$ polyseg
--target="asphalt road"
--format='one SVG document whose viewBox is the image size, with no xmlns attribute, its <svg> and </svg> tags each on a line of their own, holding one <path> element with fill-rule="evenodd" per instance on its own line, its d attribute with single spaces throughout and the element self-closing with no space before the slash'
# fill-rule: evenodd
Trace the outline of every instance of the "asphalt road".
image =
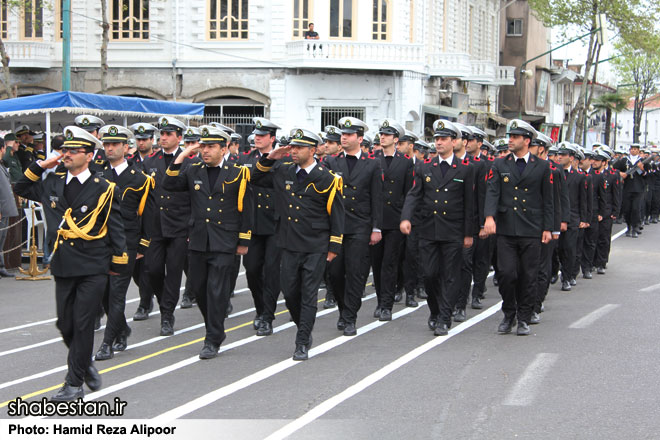
<svg viewBox="0 0 660 440">
<path fill-rule="evenodd" d="M 659 334 L 660 264 L 660 225 L 650 225 L 639 239 L 620 237 L 614 241 L 607 274 L 583 280 L 569 293 L 560 292 L 558 284 L 551 286 L 540 325 L 532 326 L 532 336 L 498 335 L 496 331 L 501 315 L 497 290 L 489 280 L 484 311 L 468 310 L 468 322 L 453 327 L 448 337 L 435 338 L 425 325 L 429 313 L 425 305 L 413 310 L 397 304 L 392 322 L 382 323 L 370 317 L 376 304 L 369 285 L 358 319 L 358 337 L 344 337 L 335 328 L 337 311 L 319 309 L 310 360 L 300 363 L 292 362 L 295 331 L 282 302 L 272 337 L 255 337 L 251 324 L 254 314 L 244 275 L 239 278 L 233 313 L 225 325 L 230 330 L 219 357 L 205 362 L 197 358 L 205 334 L 199 309 L 176 310 L 175 337 L 159 338 L 159 314 L 144 322 L 129 323 L 133 330 L 128 350 L 97 364 L 105 385 L 98 393 L 88 392 L 86 399 L 113 400 L 116 396 L 127 402 L 125 419 L 152 419 L 154 427 L 178 419 L 194 419 L 198 430 L 210 421 L 206 438 L 245 439 L 276 438 L 315 439 L 488 438 L 607 439 L 660 437 L 660 410 L 657 403 L 660 392 L 660 353 Z M 18 397 L 34 400 L 54 394 L 64 379 L 66 351 L 54 323 L 53 281 L 30 282 L 1 279 L 0 294 L 0 418 L 8 419 L 7 402 Z M 137 307 L 135 285 L 130 286 L 126 311 L 130 318 Z M 96 332 L 95 350 L 101 344 L 102 331 Z"/>
</svg>

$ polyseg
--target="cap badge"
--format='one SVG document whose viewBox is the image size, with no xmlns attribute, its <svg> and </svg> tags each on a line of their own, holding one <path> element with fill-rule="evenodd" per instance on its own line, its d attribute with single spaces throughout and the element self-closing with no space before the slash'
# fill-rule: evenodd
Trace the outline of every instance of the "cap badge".
<svg viewBox="0 0 660 440">
<path fill-rule="evenodd" d="M 207 137 L 209 136 L 209 130 L 207 128 L 203 128 L 201 132 L 202 136 Z M 190 130 L 189 130 L 190 132 L 192 131 Z"/>
<path fill-rule="evenodd" d="M 167 126 L 168 124 L 168 120 L 164 117 L 162 118 L 161 119 L 161 126 Z"/>
<path fill-rule="evenodd" d="M 137 129 L 138 133 L 143 134 L 145 131 L 145 129 L 143 125 L 139 125 Z"/>
<path fill-rule="evenodd" d="M 88 126 L 90 122 L 88 118 L 86 118 L 86 117 L 82 119 L 81 124 L 81 125 L 85 126 Z"/>
<path fill-rule="evenodd" d="M 193 134 L 192 129 L 189 128 L 186 133 L 186 136 L 193 136 Z"/>
<path fill-rule="evenodd" d="M 304 134 L 303 135 L 303 131 L 301 129 L 297 129 L 294 135 L 294 137 L 297 139 L 302 139 Z"/>
<path fill-rule="evenodd" d="M 513 129 L 517 129 L 518 127 L 518 125 L 516 121 L 513 121 L 511 124 L 510 128 Z"/>
<path fill-rule="evenodd" d="M 442 130 L 446 129 L 445 128 L 444 122 L 440 121 L 438 124 L 438 129 Z"/>
<path fill-rule="evenodd" d="M 335 134 L 335 130 L 334 127 L 332 127 L 328 130 L 328 134 Z"/>
<path fill-rule="evenodd" d="M 116 136 L 118 134 L 118 130 L 117 127 L 113 126 L 111 126 L 108 131 L 108 133 L 112 136 Z"/>
<path fill-rule="evenodd" d="M 386 120 L 384 120 L 382 124 L 382 127 L 385 128 L 389 127 L 389 122 Z"/>
<path fill-rule="evenodd" d="M 72 141 L 74 138 L 73 132 L 70 130 L 66 130 L 65 135 L 66 140 L 68 141 Z"/>
<path fill-rule="evenodd" d="M 350 120 L 346 120 L 344 124 L 345 129 L 346 128 L 350 128 L 352 125 L 352 124 Z"/>
<path fill-rule="evenodd" d="M 262 127 L 262 122 L 259 120 L 257 120 L 256 124 L 255 122 L 255 126 L 257 129 L 261 129 Z"/>
</svg>

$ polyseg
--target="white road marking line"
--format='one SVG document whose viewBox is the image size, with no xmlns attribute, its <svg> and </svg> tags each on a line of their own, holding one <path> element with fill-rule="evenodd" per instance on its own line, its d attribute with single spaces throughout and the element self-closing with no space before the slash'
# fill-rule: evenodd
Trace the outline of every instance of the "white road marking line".
<svg viewBox="0 0 660 440">
<path fill-rule="evenodd" d="M 301 363 L 288 358 L 243 378 L 237 381 L 210 392 L 158 416 L 153 419 L 161 422 L 176 419 L 191 413 L 198 409 L 208 405 L 236 392 L 255 384 L 285 370 Z M 417 308 L 405 308 L 397 312 L 392 315 L 392 321 L 374 321 L 357 329 L 357 336 L 353 337 L 340 336 L 309 350 L 309 357 L 311 358 L 326 352 L 386 324 L 411 313 L 426 305 L 426 301 L 421 301 Z"/>
<path fill-rule="evenodd" d="M 652 285 L 641 289 L 638 291 L 643 292 L 649 292 L 653 291 L 658 290 L 660 289 L 660 283 L 658 284 Z"/>
<path fill-rule="evenodd" d="M 606 304 L 583 317 L 571 324 L 568 328 L 577 329 L 582 329 L 587 327 L 594 323 L 594 322 L 620 306 L 620 304 Z"/>
<path fill-rule="evenodd" d="M 86 400 L 93 400 L 129 387 L 174 371 L 200 361 L 199 356 L 194 356 L 176 363 L 128 380 L 93 393 L 86 395 Z M 264 337 L 259 337 L 255 335 L 220 347 L 220 353 L 257 341 L 267 339 Z M 295 326 L 294 322 L 288 322 L 280 326 L 273 328 L 273 332 L 277 333 Z M 318 318 L 334 312 L 338 310 L 337 308 L 323 310 L 316 315 Z M 376 297 L 375 292 L 361 299 L 365 302 Z M 416 310 L 426 304 L 425 301 L 420 304 L 418 308 L 409 308 L 404 310 L 410 310 L 406 313 Z M 310 352 L 310 358 L 315 352 L 313 348 Z M 347 340 L 353 339 L 341 336 L 339 339 L 344 338 Z M 375 321 L 377 323 L 383 324 L 385 322 Z M 362 333 L 358 329 L 358 335 Z"/>
<path fill-rule="evenodd" d="M 486 319 L 496 313 L 501 309 L 501 301 L 450 330 L 448 336 L 442 337 L 436 337 L 430 341 L 419 346 L 387 365 L 378 370 L 341 392 L 321 403 L 297 419 L 276 431 L 267 437 L 266 440 L 284 439 L 308 424 L 322 416 L 329 411 L 408 363 L 414 360 L 430 350 L 438 346 L 467 329 Z"/>
<path fill-rule="evenodd" d="M 67 370 L 67 365 L 63 365 L 55 368 L 17 379 L 0 384 L 0 389 L 6 388 L 50 375 Z M 141 342 L 129 344 L 125 351 L 154 343 L 171 337 L 163 336 L 159 336 Z M 173 332 L 175 336 L 204 327 L 204 322 Z M 251 312 L 255 312 L 256 308 L 250 308 L 236 313 L 229 316 L 231 318 L 243 315 Z M 283 304 L 285 300 L 281 300 L 276 303 L 279 304 Z"/>
<path fill-rule="evenodd" d="M 52 318 L 43 320 L 24 324 L 13 327 L 2 329 L 0 329 L 0 334 L 13 331 L 31 327 L 34 326 L 46 324 L 56 322 L 57 318 Z M 140 300 L 140 296 L 136 298 L 129 299 L 125 302 L 127 304 L 136 302 Z M 237 293 L 241 293 L 250 289 L 244 288 L 234 292 Z M 180 288 L 180 292 L 185 290 L 185 286 Z M 240 272 L 239 276 L 245 275 L 245 272 Z"/>
<path fill-rule="evenodd" d="M 613 241 L 624 235 L 626 231 L 626 229 L 625 228 L 620 231 L 612 236 L 611 241 Z"/>
<path fill-rule="evenodd" d="M 556 353 L 539 353 L 532 362 L 528 366 L 520 377 L 503 403 L 503 405 L 510 406 L 526 406 L 532 403 L 543 380 L 560 356 Z"/>
</svg>

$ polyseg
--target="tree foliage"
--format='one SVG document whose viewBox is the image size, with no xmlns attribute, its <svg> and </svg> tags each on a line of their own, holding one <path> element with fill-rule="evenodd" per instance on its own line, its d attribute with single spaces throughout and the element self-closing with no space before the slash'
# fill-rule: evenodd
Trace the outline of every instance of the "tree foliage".
<svg viewBox="0 0 660 440">
<path fill-rule="evenodd" d="M 607 93 L 600 96 L 593 101 L 593 106 L 596 111 L 605 111 L 606 119 L 606 124 L 604 144 L 610 145 L 611 125 L 612 113 L 618 113 L 624 110 L 628 102 L 629 98 L 628 96 L 621 93 Z"/>
</svg>

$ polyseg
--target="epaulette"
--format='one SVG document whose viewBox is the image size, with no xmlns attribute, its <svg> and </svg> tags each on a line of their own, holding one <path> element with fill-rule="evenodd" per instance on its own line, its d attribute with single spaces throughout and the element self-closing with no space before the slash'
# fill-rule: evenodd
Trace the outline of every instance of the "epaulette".
<svg viewBox="0 0 660 440">
<path fill-rule="evenodd" d="M 199 166 L 203 164 L 203 162 L 199 162 L 192 164 L 192 166 Z"/>
<path fill-rule="evenodd" d="M 55 175 L 62 175 L 60 176 L 66 175 L 66 172 L 55 172 Z"/>
<path fill-rule="evenodd" d="M 286 165 L 290 165 L 294 163 L 292 162 L 284 162 L 281 164 Z"/>
</svg>

